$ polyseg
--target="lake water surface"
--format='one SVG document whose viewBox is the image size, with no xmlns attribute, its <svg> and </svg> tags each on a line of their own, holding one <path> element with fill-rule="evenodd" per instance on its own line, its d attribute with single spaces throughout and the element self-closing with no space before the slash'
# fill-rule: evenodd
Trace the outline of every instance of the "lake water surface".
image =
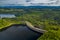
<svg viewBox="0 0 60 40">
<path fill-rule="evenodd" d="M 42 35 L 41 33 L 36 33 L 38 32 L 33 31 L 26 26 L 19 25 L 17 26 L 15 25 L 14 27 L 14 25 L 10 27 L 5 30 L 0 32 L 0 40 L 38 40 L 36 39 Z"/>
<path fill-rule="evenodd" d="M 16 16 L 13 14 L 0 14 L 0 17 L 3 18 L 14 18 Z"/>
</svg>

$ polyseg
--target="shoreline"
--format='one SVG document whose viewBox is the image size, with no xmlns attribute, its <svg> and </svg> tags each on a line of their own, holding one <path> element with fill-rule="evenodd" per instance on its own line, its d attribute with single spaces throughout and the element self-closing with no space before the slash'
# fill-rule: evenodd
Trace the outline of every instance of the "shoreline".
<svg viewBox="0 0 60 40">
<path fill-rule="evenodd" d="M 24 24 L 15 24 L 13 23 L 5 27 L 0 28 L 0 32 L 5 30 L 10 27 L 14 26 L 18 26 L 22 25 L 23 26 L 27 26 L 27 28 L 31 29 L 31 30 L 36 32 L 39 33 L 44 33 L 48 31 L 41 29 L 40 29 L 33 26 L 30 22 L 26 21 L 25 20 Z"/>
<path fill-rule="evenodd" d="M 12 26 L 17 26 L 21 25 L 25 26 L 22 24 L 10 24 L 10 25 L 3 27 L 0 28 L 0 32 L 3 31 Z"/>
</svg>

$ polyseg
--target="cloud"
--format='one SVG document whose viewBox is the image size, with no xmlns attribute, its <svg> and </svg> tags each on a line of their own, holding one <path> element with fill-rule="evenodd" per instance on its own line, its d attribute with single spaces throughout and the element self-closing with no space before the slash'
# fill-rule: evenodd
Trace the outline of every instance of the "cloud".
<svg viewBox="0 0 60 40">
<path fill-rule="evenodd" d="M 49 1 L 47 0 L 33 0 L 30 2 L 35 3 L 47 3 Z"/>
<path fill-rule="evenodd" d="M 33 0 L 29 2 L 31 5 L 40 6 L 40 5 L 45 6 L 60 6 L 60 1 L 58 0 Z"/>
<path fill-rule="evenodd" d="M 58 0 L 0 0 L 0 6 L 9 6 L 11 5 L 15 6 L 13 5 L 24 6 L 39 6 L 43 5 L 44 6 L 45 5 L 50 6 L 54 6 L 52 5 L 56 6 L 60 6 L 60 1 Z"/>
</svg>

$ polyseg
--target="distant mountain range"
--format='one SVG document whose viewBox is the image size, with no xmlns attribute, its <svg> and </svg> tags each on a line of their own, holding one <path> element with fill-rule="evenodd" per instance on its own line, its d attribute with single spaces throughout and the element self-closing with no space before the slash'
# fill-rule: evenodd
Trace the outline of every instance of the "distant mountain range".
<svg viewBox="0 0 60 40">
<path fill-rule="evenodd" d="M 60 6 L 0 6 L 0 8 L 43 8 L 41 9 L 45 8 L 49 8 L 56 9 L 60 9 Z"/>
</svg>

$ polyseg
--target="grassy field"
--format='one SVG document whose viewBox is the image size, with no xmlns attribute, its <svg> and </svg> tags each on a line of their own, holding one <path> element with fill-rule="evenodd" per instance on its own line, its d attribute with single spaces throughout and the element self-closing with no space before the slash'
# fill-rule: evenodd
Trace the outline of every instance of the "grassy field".
<svg viewBox="0 0 60 40">
<path fill-rule="evenodd" d="M 14 11 L 15 10 L 17 9 L 15 9 L 12 11 L 14 12 L 10 11 L 5 11 L 7 10 L 5 9 L 2 10 L 6 10 L 4 11 L 3 12 L 0 8 L 1 12 L 0 10 L 1 13 L 6 13 L 4 12 L 8 13 L 7 12 L 9 13 L 13 13 L 16 14 L 16 18 L 6 18 L 0 19 L 0 30 L 1 28 L 14 23 L 23 23 L 20 21 L 27 21 L 31 22 L 34 26 L 48 31 L 48 32 L 43 34 L 42 36 L 37 39 L 38 40 L 60 40 L 60 10 L 44 9 L 43 10 L 37 9 L 30 9 L 26 10 L 22 9 L 21 10 L 22 10 L 24 11 L 20 11 L 19 12 L 20 8 L 18 11 Z M 10 10 L 9 8 L 8 10 Z"/>
</svg>

